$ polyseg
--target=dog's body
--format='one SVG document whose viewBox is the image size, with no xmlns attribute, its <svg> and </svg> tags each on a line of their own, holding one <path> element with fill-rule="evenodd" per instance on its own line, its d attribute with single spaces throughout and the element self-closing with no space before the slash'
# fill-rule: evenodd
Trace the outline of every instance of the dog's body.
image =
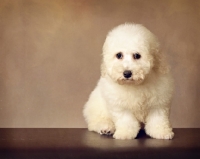
<svg viewBox="0 0 200 159">
<path fill-rule="evenodd" d="M 169 115 L 170 105 L 173 89 L 173 82 L 168 67 L 165 63 L 161 54 L 157 40 L 151 32 L 141 25 L 135 24 L 124 24 L 126 25 L 121 25 L 113 29 L 108 35 L 104 44 L 103 51 L 103 60 L 101 69 L 102 75 L 96 87 L 90 96 L 88 101 L 85 106 L 83 111 L 89 130 L 108 135 L 114 134 L 113 137 L 117 139 L 132 139 L 136 137 L 141 127 L 141 123 L 145 123 L 145 130 L 147 134 L 154 138 L 161 139 L 172 139 L 174 135 L 169 120 Z"/>
</svg>

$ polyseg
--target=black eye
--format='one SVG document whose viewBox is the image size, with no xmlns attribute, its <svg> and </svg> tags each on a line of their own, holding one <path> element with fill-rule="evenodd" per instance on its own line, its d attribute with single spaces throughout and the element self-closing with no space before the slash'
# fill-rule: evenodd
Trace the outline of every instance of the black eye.
<svg viewBox="0 0 200 159">
<path fill-rule="evenodd" d="M 138 53 L 134 53 L 136 54 L 133 54 L 133 58 L 136 59 L 140 59 L 141 57 L 142 56 Z"/>
<path fill-rule="evenodd" d="M 123 58 L 123 54 L 120 52 L 116 54 L 117 59 L 122 59 Z"/>
</svg>

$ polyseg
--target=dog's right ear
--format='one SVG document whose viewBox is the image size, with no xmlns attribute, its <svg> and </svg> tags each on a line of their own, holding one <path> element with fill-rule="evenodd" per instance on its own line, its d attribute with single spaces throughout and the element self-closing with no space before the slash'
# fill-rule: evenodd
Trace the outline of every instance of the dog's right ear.
<svg viewBox="0 0 200 159">
<path fill-rule="evenodd" d="M 103 45 L 102 52 L 101 57 L 102 55 L 101 68 L 101 76 L 104 77 L 106 76 L 107 72 L 105 62 L 104 63 L 105 53 L 106 51 L 108 46 L 107 45 L 107 41 L 106 43 L 107 39 L 107 37 Z"/>
<path fill-rule="evenodd" d="M 106 73 L 106 68 L 103 60 L 102 59 L 101 68 L 101 76 L 104 77 L 105 77 Z"/>
</svg>

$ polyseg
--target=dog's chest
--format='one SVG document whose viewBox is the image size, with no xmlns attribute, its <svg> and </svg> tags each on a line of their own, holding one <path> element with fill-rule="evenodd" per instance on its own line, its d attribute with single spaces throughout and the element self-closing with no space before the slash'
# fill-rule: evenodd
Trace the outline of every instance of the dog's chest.
<svg viewBox="0 0 200 159">
<path fill-rule="evenodd" d="M 104 87 L 104 97 L 109 105 L 113 107 L 119 107 L 129 109 L 133 111 L 144 111 L 148 106 L 148 102 L 149 98 L 147 94 L 146 93 L 145 94 L 146 90 L 139 89 L 126 87 L 121 87 L 121 86 L 119 87 Z"/>
<path fill-rule="evenodd" d="M 144 92 L 140 90 L 130 89 L 121 89 L 119 90 L 115 88 L 114 90 L 113 90 L 109 88 L 109 89 L 105 91 L 106 93 L 104 97 L 105 97 L 107 105 L 111 111 L 116 109 L 121 110 L 127 110 L 131 111 L 140 122 L 145 122 L 145 119 L 148 113 L 149 107 L 149 100 L 148 96 Z"/>
</svg>

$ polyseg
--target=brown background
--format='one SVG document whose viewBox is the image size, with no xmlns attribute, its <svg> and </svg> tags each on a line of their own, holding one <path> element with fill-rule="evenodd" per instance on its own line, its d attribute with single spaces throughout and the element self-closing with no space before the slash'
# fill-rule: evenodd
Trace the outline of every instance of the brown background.
<svg viewBox="0 0 200 159">
<path fill-rule="evenodd" d="M 134 22 L 143 24 L 153 32 L 159 38 L 162 47 L 172 68 L 172 72 L 175 79 L 176 90 L 172 104 L 171 119 L 173 127 L 200 127 L 200 73 L 200 0 L 53 0 L 0 0 L 0 127 L 86 127 L 82 114 L 82 108 L 92 90 L 95 86 L 100 75 L 101 49 L 107 33 L 111 29 L 117 25 L 127 22 Z"/>
</svg>

